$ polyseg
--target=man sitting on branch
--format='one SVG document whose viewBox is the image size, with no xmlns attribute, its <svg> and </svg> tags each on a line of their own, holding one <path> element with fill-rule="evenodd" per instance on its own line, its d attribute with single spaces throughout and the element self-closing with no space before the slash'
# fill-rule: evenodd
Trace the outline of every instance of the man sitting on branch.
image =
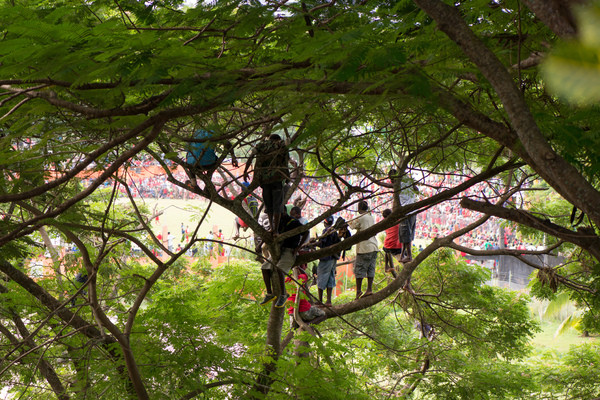
<svg viewBox="0 0 600 400">
<path fill-rule="evenodd" d="M 279 261 L 274 266 L 272 254 L 263 264 L 261 268 L 266 290 L 266 295 L 259 305 L 265 305 L 273 301 L 276 297 L 273 292 L 272 283 L 273 270 L 276 270 L 281 293 L 278 298 L 275 307 L 279 308 L 283 307 L 289 296 L 286 291 L 284 283 L 285 275 L 289 273 L 295 262 L 297 254 L 300 249 L 302 244 L 308 236 L 310 232 L 306 231 L 287 238 L 281 242 L 281 253 Z M 280 220 L 279 230 L 280 234 L 303 226 L 299 220 L 301 217 L 301 209 L 298 207 L 293 207 L 289 216 L 285 213 Z"/>
</svg>

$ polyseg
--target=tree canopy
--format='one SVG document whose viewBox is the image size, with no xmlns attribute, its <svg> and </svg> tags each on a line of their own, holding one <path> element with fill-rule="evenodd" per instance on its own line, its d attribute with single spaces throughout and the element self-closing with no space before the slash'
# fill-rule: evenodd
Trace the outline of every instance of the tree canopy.
<svg viewBox="0 0 600 400">
<path fill-rule="evenodd" d="M 598 355 L 588 348 L 573 350 L 563 369 L 590 368 L 573 379 L 566 377 L 561 388 L 543 372 L 520 363 L 538 326 L 529 318 L 525 295 L 483 285 L 487 273 L 454 257 L 453 249 L 471 254 L 523 256 L 523 249 L 474 250 L 458 244 L 458 239 L 494 217 L 545 244 L 531 254 L 564 254 L 569 261 L 556 267 L 539 266 L 531 294 L 548 299 L 563 291 L 586 309 L 582 321 L 587 331 L 600 331 L 598 312 L 600 193 L 598 189 L 600 115 L 597 110 L 598 6 L 584 1 L 330 1 L 220 1 L 192 4 L 179 1 L 22 1 L 0 3 L 0 272 L 1 374 L 12 390 L 27 398 L 328 398 L 411 398 L 512 398 L 556 391 L 566 399 L 600 395 L 596 381 Z M 320 259 L 396 225 L 404 217 L 459 198 L 461 207 L 482 214 L 478 221 L 438 236 L 392 278 L 380 282 L 374 295 L 328 308 L 321 338 L 310 328 L 286 329 L 283 309 L 257 307 L 262 288 L 259 266 L 240 261 L 204 277 L 200 264 L 189 266 L 182 256 L 201 239 L 194 233 L 189 246 L 177 253 L 165 248 L 149 227 L 154 213 L 134 198 L 128 175 L 142 159 L 160 164 L 170 183 L 229 210 L 246 223 L 278 257 L 278 243 L 296 232 L 273 238 L 242 206 L 244 197 L 259 186 L 253 181 L 248 188 L 227 167 L 198 177 L 198 184 L 189 183 L 195 174 L 184 158 L 199 127 L 211 131 L 221 165 L 235 152 L 242 162 L 259 139 L 276 132 L 288 139 L 297 168 L 289 195 L 301 193 L 302 180 L 330 181 L 337 192 L 327 210 L 298 230 L 314 229 L 328 216 L 355 208 L 359 199 L 396 198 L 402 177 L 409 176 L 425 187 L 428 177 L 455 176 L 409 206 L 395 203 L 390 217 L 336 245 L 298 257 L 299 264 Z M 28 274 L 28 260 L 46 247 L 54 263 L 55 278 L 38 280 Z M 77 252 L 61 259 L 50 240 L 59 236 L 75 245 Z M 414 320 L 436 326 L 435 340 L 417 337 Z M 310 343 L 311 357 L 291 349 L 290 341 Z M 146 261 L 129 257 L 132 242 L 141 249 Z M 490 192 L 465 195 L 479 184 Z M 409 278 L 417 293 L 402 290 Z M 74 281 L 77 272 L 86 277 L 83 285 Z"/>
</svg>

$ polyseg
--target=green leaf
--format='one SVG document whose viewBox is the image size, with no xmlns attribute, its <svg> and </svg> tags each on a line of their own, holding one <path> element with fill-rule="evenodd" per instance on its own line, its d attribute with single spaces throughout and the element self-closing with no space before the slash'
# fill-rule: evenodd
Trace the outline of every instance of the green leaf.
<svg viewBox="0 0 600 400">
<path fill-rule="evenodd" d="M 581 321 L 581 317 L 573 314 L 568 317 L 560 324 L 555 333 L 552 339 L 556 339 L 559 335 L 563 334 L 569 330 L 574 328 L 577 329 Z"/>
<path fill-rule="evenodd" d="M 557 46 L 543 65 L 543 71 L 549 87 L 556 94 L 572 102 L 582 104 L 592 104 L 600 99 L 600 6 L 589 6 L 584 8 L 580 8 L 577 14 L 581 34 L 579 40 Z"/>
<path fill-rule="evenodd" d="M 591 104 L 596 101 L 600 100 L 600 60 L 598 57 L 598 50 L 587 48 L 574 44 L 557 51 L 549 57 L 544 64 L 543 69 L 548 85 L 549 89 L 560 96 L 572 102 L 586 104 Z"/>
<path fill-rule="evenodd" d="M 549 302 L 544 311 L 543 315 L 546 319 L 557 315 L 561 311 L 563 310 L 565 306 L 571 303 L 570 298 L 570 294 L 566 292 L 561 292 L 563 293 L 558 294 L 555 299 Z"/>
</svg>

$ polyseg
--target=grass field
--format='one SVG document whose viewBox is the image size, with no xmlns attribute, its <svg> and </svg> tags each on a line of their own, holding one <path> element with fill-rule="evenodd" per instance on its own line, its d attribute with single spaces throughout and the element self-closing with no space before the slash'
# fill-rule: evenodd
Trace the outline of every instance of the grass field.
<svg viewBox="0 0 600 400">
<path fill-rule="evenodd" d="M 181 234 L 181 223 L 188 227 L 190 233 L 194 231 L 202 215 L 202 211 L 206 209 L 209 203 L 201 200 L 165 199 L 153 200 L 155 199 L 137 199 L 138 202 L 144 202 L 151 211 L 155 209 L 164 213 L 159 217 L 159 223 L 152 222 L 153 231 L 157 234 L 163 232 L 164 227 L 179 239 Z M 234 231 L 234 214 L 218 205 L 213 203 L 209 211 L 207 218 L 200 226 L 198 232 L 198 237 L 205 237 L 211 231 L 215 231 L 215 229 L 221 229 L 226 239 L 232 238 Z M 417 239 L 413 242 L 415 247 L 421 246 L 425 247 L 431 240 Z M 250 230 L 241 236 L 248 236 L 252 234 Z M 318 225 L 317 230 L 322 229 L 322 225 Z"/>
<path fill-rule="evenodd" d="M 158 224 L 153 220 L 152 227 L 156 234 L 161 233 L 166 229 L 176 236 L 177 240 L 181 237 L 181 223 L 188 227 L 190 234 L 195 230 L 200 221 L 203 212 L 208 207 L 209 203 L 205 201 L 197 200 L 167 199 L 142 199 L 150 210 L 162 211 L 163 213 L 159 218 Z M 232 237 L 234 230 L 234 215 L 227 210 L 213 203 L 210 208 L 207 218 L 198 229 L 198 237 L 205 237 L 209 232 L 217 229 L 221 229 L 226 239 Z"/>
<path fill-rule="evenodd" d="M 582 337 L 581 333 L 574 329 L 572 329 L 558 336 L 554 340 L 554 335 L 559 325 L 559 322 L 550 321 L 548 322 L 543 322 L 541 326 L 542 330 L 533 338 L 532 343 L 535 348 L 541 350 L 555 350 L 561 352 L 566 352 L 571 345 L 579 345 L 587 343 L 598 343 L 598 336 L 586 337 Z"/>
</svg>

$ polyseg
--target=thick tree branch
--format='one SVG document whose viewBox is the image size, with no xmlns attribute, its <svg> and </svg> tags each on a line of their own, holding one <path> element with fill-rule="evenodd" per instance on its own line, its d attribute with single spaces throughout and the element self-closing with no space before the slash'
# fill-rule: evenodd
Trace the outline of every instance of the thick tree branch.
<svg viewBox="0 0 600 400">
<path fill-rule="evenodd" d="M 460 203 L 462 207 L 518 223 L 527 226 L 556 237 L 564 241 L 572 243 L 582 248 L 590 253 L 595 258 L 600 261 L 600 239 L 593 231 L 589 232 L 585 231 L 573 231 L 553 223 L 549 220 L 539 218 L 524 210 L 511 209 L 489 203 L 481 202 L 466 198 L 463 198 Z"/>
<path fill-rule="evenodd" d="M 549 28 L 557 35 L 565 40 L 571 38 L 577 34 L 577 28 L 573 14 L 570 7 L 573 3 L 578 3 L 582 4 L 588 2 L 580 0 L 547 0 L 543 1 L 535 0 L 524 0 L 524 2 L 531 11 Z"/>
<path fill-rule="evenodd" d="M 80 105 L 57 97 L 56 93 L 49 91 L 31 91 L 27 89 L 16 88 L 8 85 L 0 85 L 0 88 L 7 90 L 16 94 L 20 94 L 30 99 L 41 99 L 59 108 L 66 109 L 85 116 L 90 119 L 95 119 L 99 118 L 136 115 L 143 114 L 147 114 L 156 108 L 170 93 L 170 91 L 149 98 L 134 106 L 113 108 L 114 109 L 97 109 Z"/>
</svg>

